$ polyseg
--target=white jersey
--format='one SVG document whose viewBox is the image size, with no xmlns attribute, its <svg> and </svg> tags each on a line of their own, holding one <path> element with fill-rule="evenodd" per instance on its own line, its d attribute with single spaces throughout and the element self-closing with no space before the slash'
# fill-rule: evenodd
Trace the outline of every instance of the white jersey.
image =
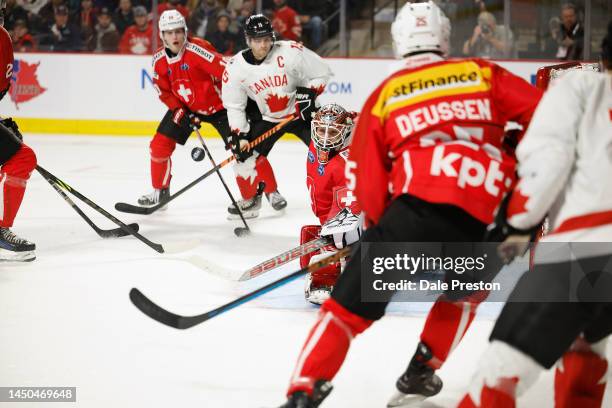
<svg viewBox="0 0 612 408">
<path fill-rule="evenodd" d="M 324 60 L 312 51 L 293 41 L 276 41 L 266 58 L 258 65 L 252 64 L 246 61 L 244 55 L 245 51 L 239 53 L 230 59 L 226 67 L 223 80 L 222 91 L 222 99 L 227 112 L 230 129 L 242 132 L 249 132 L 249 125 L 245 111 L 249 97 L 255 101 L 264 120 L 272 122 L 278 122 L 295 112 L 295 93 L 296 87 L 310 87 L 321 93 L 332 74 L 329 66 Z"/>
<path fill-rule="evenodd" d="M 509 223 L 516 228 L 525 229 L 536 225 L 548 212 L 549 218 L 549 234 L 541 241 L 574 242 L 612 242 L 612 74 L 586 71 L 572 71 L 565 75 L 545 93 L 535 113 L 525 136 L 516 151 L 520 179 L 509 205 Z"/>
</svg>

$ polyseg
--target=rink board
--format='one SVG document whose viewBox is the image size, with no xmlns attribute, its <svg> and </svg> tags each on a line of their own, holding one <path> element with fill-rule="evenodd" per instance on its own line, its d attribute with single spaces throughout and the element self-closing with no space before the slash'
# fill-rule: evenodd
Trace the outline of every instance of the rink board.
<svg viewBox="0 0 612 408">
<path fill-rule="evenodd" d="M 152 135 L 166 108 L 159 100 L 152 84 L 151 58 L 142 56 L 79 54 L 19 53 L 15 56 L 12 92 L 0 102 L 0 111 L 5 116 L 15 117 L 24 132 L 72 134 L 120 135 Z M 389 73 L 394 60 L 386 59 L 358 59 L 327 58 L 334 74 L 321 98 L 322 103 L 336 102 L 352 110 L 360 110 L 368 96 Z M 537 69 L 550 63 L 540 61 L 536 62 L 518 61 L 500 61 L 501 65 L 530 82 L 534 82 Z M 206 127 L 203 134 L 211 137 L 215 132 Z"/>
</svg>

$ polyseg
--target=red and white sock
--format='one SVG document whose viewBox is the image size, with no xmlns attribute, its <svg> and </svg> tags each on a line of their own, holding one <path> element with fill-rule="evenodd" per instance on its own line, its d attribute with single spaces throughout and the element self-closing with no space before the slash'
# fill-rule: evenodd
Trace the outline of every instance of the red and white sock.
<svg viewBox="0 0 612 408">
<path fill-rule="evenodd" d="M 270 193 L 277 190 L 277 184 L 273 170 L 269 162 L 266 157 L 256 153 L 243 162 L 237 162 L 234 168 L 236 176 L 236 180 L 242 196 L 246 200 L 252 198 L 256 195 L 259 182 L 263 181 L 265 185 L 264 193 Z"/>
<path fill-rule="evenodd" d="M 475 316 L 478 304 L 486 297 L 487 293 L 479 293 L 463 301 L 451 302 L 443 295 L 438 298 L 430 311 L 429 311 L 425 325 L 421 334 L 421 341 L 427 345 L 433 354 L 433 358 L 426 363 L 433 369 L 439 369 L 445 361 L 450 353 L 455 349 L 469 328 Z"/>
<path fill-rule="evenodd" d="M 35 168 L 37 164 L 36 156 L 33 150 L 26 145 L 24 143 L 13 157 L 0 167 L 0 227 L 8 228 L 12 226 L 24 196 L 27 182 L 32 172 Z"/>
<path fill-rule="evenodd" d="M 290 384 L 287 394 L 288 396 L 298 391 L 304 391 L 310 394 L 313 390 L 315 382 L 320 379 L 331 381 L 339 370 L 345 358 L 353 338 L 368 328 L 374 322 L 354 314 L 346 309 L 334 300 L 329 298 L 321 307 L 316 324 L 311 330 L 299 356 Z"/>
<path fill-rule="evenodd" d="M 171 178 L 171 166 L 172 168 L 171 156 L 176 146 L 176 141 L 160 133 L 156 133 L 150 144 L 151 166 L 151 177 L 153 188 L 158 189 L 166 188 L 169 186 Z"/>
<path fill-rule="evenodd" d="M 588 408 L 601 408 L 606 385 L 606 377 L 608 365 L 605 355 L 605 343 L 607 339 L 593 345 L 588 344 L 582 337 L 575 341 L 570 350 L 565 353 L 558 363 L 555 372 L 555 408 L 571 408 L 575 407 Z"/>
</svg>

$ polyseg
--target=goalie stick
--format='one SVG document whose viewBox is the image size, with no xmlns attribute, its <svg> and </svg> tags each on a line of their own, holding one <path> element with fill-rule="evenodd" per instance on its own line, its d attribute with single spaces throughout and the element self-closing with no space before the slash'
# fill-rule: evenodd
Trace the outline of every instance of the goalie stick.
<svg viewBox="0 0 612 408">
<path fill-rule="evenodd" d="M 299 246 L 284 252 L 269 259 L 243 272 L 237 280 L 244 281 L 254 278 L 288 263 L 332 243 L 328 238 L 319 238 L 305 243 Z M 198 255 L 192 255 L 187 261 L 199 268 L 205 271 L 224 278 L 236 281 L 237 271 L 229 269 L 215 263 L 209 261 Z"/>
<path fill-rule="evenodd" d="M 41 175 L 68 204 L 75 210 L 100 237 L 105 238 L 110 238 L 127 236 L 129 234 L 120 228 L 108 229 L 101 229 L 78 207 L 62 189 L 59 185 L 39 170 L 39 165 L 37 169 Z M 138 232 L 139 226 L 136 222 L 128 225 L 134 231 Z"/>
<path fill-rule="evenodd" d="M 168 197 L 168 199 L 150 207 L 144 207 L 127 203 L 119 202 L 115 204 L 115 209 L 121 212 L 145 215 L 151 214 L 163 207 L 176 198 L 200 182 L 216 172 L 223 167 L 235 160 L 235 156 L 233 154 L 187 185 Z M 279 132 L 283 127 L 296 118 L 296 116 L 292 115 L 265 132 L 254 140 L 250 142 L 248 148 L 252 149 L 264 140 Z"/>
<path fill-rule="evenodd" d="M 140 291 L 136 288 L 132 288 L 129 294 L 131 302 L 143 313 L 162 324 L 178 329 L 187 329 L 193 327 L 235 308 L 292 281 L 303 275 L 317 270 L 332 263 L 340 261 L 341 258 L 349 255 L 355 245 L 345 247 L 334 254 L 286 276 L 276 280 L 256 290 L 246 294 L 228 303 L 207 312 L 198 315 L 190 316 L 179 315 L 162 308 L 149 299 Z"/>
<path fill-rule="evenodd" d="M 132 235 L 159 253 L 163 253 L 164 249 L 162 245 L 152 242 L 140 234 L 134 229 L 122 222 L 92 201 L 71 187 L 71 186 L 59 179 L 57 177 L 40 166 L 36 166 L 36 170 L 48 181 L 50 181 L 62 189 L 67 191 L 108 219 L 118 225 L 122 231 L 129 235 Z"/>
</svg>

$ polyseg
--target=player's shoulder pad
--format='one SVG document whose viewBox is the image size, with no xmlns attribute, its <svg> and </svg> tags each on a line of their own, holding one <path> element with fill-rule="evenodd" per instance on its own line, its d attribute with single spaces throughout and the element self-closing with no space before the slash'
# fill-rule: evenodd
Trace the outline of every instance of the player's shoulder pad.
<svg viewBox="0 0 612 408">
<path fill-rule="evenodd" d="M 188 41 L 186 47 L 186 51 L 191 52 L 199 56 L 209 62 L 212 62 L 215 58 L 214 53 L 206 49 L 205 43 L 201 40 L 195 38 Z"/>
</svg>

